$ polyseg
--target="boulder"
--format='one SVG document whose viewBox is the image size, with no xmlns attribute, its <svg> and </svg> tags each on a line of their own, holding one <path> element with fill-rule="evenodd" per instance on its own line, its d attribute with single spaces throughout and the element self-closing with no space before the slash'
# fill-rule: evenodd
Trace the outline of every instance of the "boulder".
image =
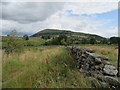
<svg viewBox="0 0 120 90">
<path fill-rule="evenodd" d="M 95 58 L 95 62 L 99 64 L 103 63 L 102 62 L 100 58 Z"/>
<path fill-rule="evenodd" d="M 95 52 L 90 48 L 86 47 L 77 47 L 77 49 L 81 50 L 86 52 L 86 51 L 91 53 Z"/>
<path fill-rule="evenodd" d="M 105 65 L 103 69 L 104 74 L 110 75 L 114 76 L 117 75 L 118 71 L 117 70 L 114 66 L 110 65 Z"/>
<path fill-rule="evenodd" d="M 103 60 L 102 63 L 105 64 L 111 65 L 111 63 L 109 61 Z"/>
<path fill-rule="evenodd" d="M 94 58 L 100 58 L 102 60 L 107 60 L 109 59 L 105 57 L 98 54 L 86 52 L 88 54 Z"/>
<path fill-rule="evenodd" d="M 95 65 L 95 69 L 100 70 L 102 70 L 103 66 L 104 68 L 103 64 L 99 65 Z"/>
<path fill-rule="evenodd" d="M 72 46 L 67 46 L 68 49 L 72 49 Z"/>
</svg>

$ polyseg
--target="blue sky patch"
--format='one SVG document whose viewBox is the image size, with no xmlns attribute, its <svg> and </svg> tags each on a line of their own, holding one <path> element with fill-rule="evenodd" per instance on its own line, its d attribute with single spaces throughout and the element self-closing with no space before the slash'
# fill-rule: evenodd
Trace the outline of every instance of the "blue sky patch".
<svg viewBox="0 0 120 90">
<path fill-rule="evenodd" d="M 75 17 L 73 16 L 77 17 L 81 16 L 90 17 L 93 15 L 97 16 L 95 18 L 95 20 L 101 21 L 102 20 L 108 20 L 109 22 L 105 24 L 105 27 L 117 27 L 118 25 L 118 9 L 111 11 L 99 14 L 90 14 L 92 15 L 86 14 L 81 14 L 83 15 L 73 13 L 73 11 L 71 10 L 66 10 L 66 11 L 69 15 L 70 16 Z"/>
</svg>

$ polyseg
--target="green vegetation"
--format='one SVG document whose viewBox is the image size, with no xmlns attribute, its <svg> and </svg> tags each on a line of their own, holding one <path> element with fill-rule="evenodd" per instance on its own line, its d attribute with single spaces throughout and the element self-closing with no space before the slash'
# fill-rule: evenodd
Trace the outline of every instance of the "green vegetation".
<svg viewBox="0 0 120 90">
<path fill-rule="evenodd" d="M 50 30 L 46 30 L 42 31 L 36 35 L 35 33 L 35 36 L 41 36 L 39 37 L 29 37 L 27 34 L 22 37 L 15 36 L 17 32 L 14 30 L 7 36 L 3 36 L 1 41 L 0 39 L 0 43 L 2 43 L 2 47 L 3 57 L 2 55 L 3 61 L 3 88 L 61 88 L 59 87 L 68 88 L 88 88 L 92 87 L 90 82 L 87 77 L 84 77 L 84 74 L 79 72 L 76 67 L 76 63 L 74 59 L 71 56 L 68 50 L 63 46 L 58 46 L 61 45 L 65 45 L 65 46 L 73 44 L 79 44 L 79 46 L 88 47 L 92 48 L 96 53 L 103 55 L 109 58 L 110 62 L 114 65 L 116 66 L 117 65 L 117 61 L 118 51 L 117 53 L 118 48 L 116 44 L 118 43 L 119 39 L 116 37 L 112 37 L 108 39 L 98 36 L 90 34 L 77 33 L 69 31 Z M 117 40 L 117 42 L 114 41 Z M 109 45 L 112 44 L 114 45 Z M 48 45 L 50 46 L 45 46 Z"/>
<path fill-rule="evenodd" d="M 28 35 L 24 35 L 23 38 L 23 40 L 29 40 L 29 39 Z"/>
<path fill-rule="evenodd" d="M 56 36 L 64 34 L 65 35 L 79 38 L 84 38 L 82 37 L 86 38 L 91 37 L 89 38 L 103 39 L 104 39 L 104 38 L 98 35 L 93 34 L 89 34 L 77 32 L 74 32 L 66 30 L 50 29 L 46 29 L 44 30 L 43 30 L 39 32 L 32 35 L 32 37 L 40 37 L 44 35 L 47 35 L 52 37 L 56 37 Z"/>
<path fill-rule="evenodd" d="M 118 44 L 119 41 L 120 43 L 120 37 L 111 37 L 110 39 L 110 43 L 113 44 Z"/>
<path fill-rule="evenodd" d="M 15 52 L 20 52 L 22 47 L 23 47 L 22 43 L 19 42 L 19 40 L 17 40 L 12 36 L 7 36 L 8 38 L 6 42 L 6 43 L 3 44 L 7 47 L 5 47 L 5 52 L 8 54 Z"/>
<path fill-rule="evenodd" d="M 44 39 L 48 41 L 44 44 L 47 45 L 62 45 L 60 42 L 59 37 L 62 35 L 68 36 L 66 37 L 70 39 L 69 40 L 67 43 L 66 38 L 63 38 L 65 39 L 61 41 L 65 44 L 63 45 L 75 44 L 108 44 L 108 45 L 112 44 L 116 44 L 118 43 L 118 39 L 120 38 L 116 37 L 112 37 L 109 39 L 110 38 L 105 38 L 97 35 L 91 34 L 82 33 L 78 32 L 74 32 L 65 30 L 50 29 L 46 29 L 44 30 L 32 35 L 32 37 L 42 37 L 40 38 Z M 47 40 L 48 39 L 50 40 Z M 57 43 L 54 43 L 55 42 Z M 68 43 L 69 41 L 69 44 Z"/>
<path fill-rule="evenodd" d="M 46 40 L 36 37 L 29 37 L 29 40 L 26 40 L 22 38 L 24 37 L 13 36 L 15 37 L 7 36 L 2 36 L 2 41 L 1 39 L 2 45 L 3 50 L 4 49 L 8 47 L 7 43 L 8 43 L 10 38 L 12 38 L 12 41 L 17 42 L 18 42 L 24 46 L 24 47 L 28 46 L 26 47 L 36 46 L 40 46 L 44 44 Z M 12 42 L 11 41 L 11 43 L 12 43 Z"/>
<path fill-rule="evenodd" d="M 89 42 L 91 43 L 89 44 L 96 44 L 96 39 L 94 38 L 90 38 Z"/>
<path fill-rule="evenodd" d="M 46 40 L 51 38 L 50 35 L 45 35 L 41 36 L 41 38 Z"/>
<path fill-rule="evenodd" d="M 3 77 L 3 88 L 45 88 L 61 88 L 59 87 L 68 88 L 88 88 L 92 87 L 90 81 L 89 82 L 88 78 L 84 77 L 84 74 L 79 72 L 76 67 L 76 63 L 74 59 L 71 56 L 68 50 L 63 46 L 40 46 L 42 47 L 32 48 L 24 48 L 23 52 L 21 53 L 15 53 L 7 55 L 3 50 L 3 54 Z M 115 65 L 117 65 L 117 55 L 118 55 L 116 46 L 98 46 L 82 45 L 85 47 L 89 47 L 93 49 L 96 53 L 106 56 L 109 58 L 111 63 Z"/>
<path fill-rule="evenodd" d="M 61 88 L 59 87 L 68 88 L 88 88 L 92 87 L 89 80 L 83 76 L 85 75 L 77 71 L 76 67 L 76 63 L 74 59 L 73 59 L 68 51 L 65 47 L 57 46 L 46 46 L 48 47 L 30 48 L 26 48 L 23 53 L 19 54 L 15 53 L 8 56 L 5 53 L 3 56 L 3 88 Z"/>
<path fill-rule="evenodd" d="M 71 38 L 66 36 L 67 35 L 59 35 L 59 36 L 55 38 L 50 41 L 46 42 L 45 45 L 66 45 L 64 46 L 72 44 L 72 42 Z"/>
<path fill-rule="evenodd" d="M 92 49 L 98 54 L 102 55 L 106 57 L 108 57 L 109 61 L 114 65 L 117 67 L 118 55 L 118 46 L 116 45 L 98 45 L 100 46 L 96 45 L 92 46 L 94 45 L 80 45 L 83 47 L 88 47 Z"/>
<path fill-rule="evenodd" d="M 14 30 L 7 36 L 3 36 L 2 39 L 2 47 L 4 50 L 5 48 L 8 53 L 9 53 L 13 51 L 13 49 L 20 47 L 18 48 L 22 47 L 20 48 L 31 46 L 29 47 L 34 47 L 44 45 L 63 45 L 67 46 L 65 45 L 76 44 L 109 44 L 107 45 L 113 44 L 117 44 L 119 39 L 120 38 L 114 37 L 112 37 L 109 39 L 101 37 L 101 38 L 97 36 L 90 34 L 86 34 L 68 31 L 62 30 L 64 31 L 56 30 L 52 30 L 46 29 L 48 30 L 44 30 L 40 32 L 39 31 L 39 36 L 41 37 L 30 37 L 27 35 L 22 36 L 24 37 L 18 37 L 14 34 L 18 33 Z M 85 35 L 83 36 L 81 38 L 81 35 Z M 35 33 L 33 36 L 36 35 Z M 40 36 L 41 35 L 43 36 Z"/>
</svg>

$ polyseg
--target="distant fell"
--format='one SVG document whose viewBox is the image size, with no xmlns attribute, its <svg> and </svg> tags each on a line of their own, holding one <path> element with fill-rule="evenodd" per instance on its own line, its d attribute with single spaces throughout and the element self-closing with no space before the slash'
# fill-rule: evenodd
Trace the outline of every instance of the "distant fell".
<svg viewBox="0 0 120 90">
<path fill-rule="evenodd" d="M 32 37 L 39 37 L 45 35 L 55 36 L 63 34 L 69 36 L 79 37 L 84 38 L 92 37 L 98 39 L 103 39 L 104 37 L 94 34 L 91 34 L 79 32 L 75 32 L 67 30 L 63 30 L 53 29 L 47 29 L 40 31 L 32 35 Z"/>
</svg>

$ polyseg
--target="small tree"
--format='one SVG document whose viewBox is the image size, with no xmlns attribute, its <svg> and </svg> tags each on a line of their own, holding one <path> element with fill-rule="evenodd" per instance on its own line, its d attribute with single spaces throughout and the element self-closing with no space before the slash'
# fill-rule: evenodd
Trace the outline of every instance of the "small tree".
<svg viewBox="0 0 120 90">
<path fill-rule="evenodd" d="M 17 32 L 15 28 L 14 30 L 11 31 L 10 36 L 16 36 Z"/>
<path fill-rule="evenodd" d="M 60 45 L 65 45 L 66 47 L 67 44 L 65 40 L 66 39 L 62 39 L 60 43 L 62 44 Z"/>
<path fill-rule="evenodd" d="M 10 34 L 9 36 L 8 34 L 5 44 L 5 52 L 8 54 L 15 52 L 21 52 L 22 43 L 20 43 L 20 41 L 15 39 L 17 38 L 13 36 L 15 36 L 17 32 L 16 31 L 14 32 L 13 30 Z"/>
<path fill-rule="evenodd" d="M 90 38 L 90 44 L 96 44 L 96 39 L 94 38 Z"/>
<path fill-rule="evenodd" d="M 67 37 L 66 43 L 68 44 L 66 45 L 69 45 L 73 43 L 71 39 L 72 38 Z"/>
<path fill-rule="evenodd" d="M 28 35 L 24 35 L 23 38 L 23 40 L 29 40 L 29 39 Z"/>
</svg>

